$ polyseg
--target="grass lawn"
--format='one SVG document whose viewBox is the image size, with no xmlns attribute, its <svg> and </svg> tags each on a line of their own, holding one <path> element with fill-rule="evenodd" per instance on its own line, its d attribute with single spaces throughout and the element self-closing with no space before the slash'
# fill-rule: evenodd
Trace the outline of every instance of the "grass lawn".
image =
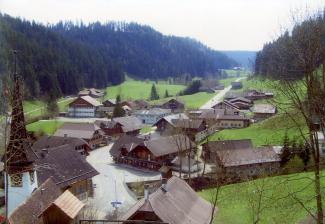
<svg viewBox="0 0 325 224">
<path fill-rule="evenodd" d="M 119 85 L 115 86 L 107 87 L 106 91 L 107 91 L 106 99 L 115 99 L 118 94 L 120 94 L 123 100 L 130 99 L 134 100 L 135 99 L 148 99 L 150 96 L 152 84 L 155 82 L 149 81 L 140 81 L 128 80 L 130 81 L 126 81 Z M 183 85 L 170 85 L 165 83 L 159 82 L 157 83 L 159 84 L 155 84 L 159 95 L 162 97 L 164 96 L 166 90 L 168 91 L 169 95 L 175 96 L 177 94 L 186 87 Z"/>
<path fill-rule="evenodd" d="M 261 203 L 262 212 L 260 214 L 260 224 L 275 224 L 279 223 L 283 224 L 296 223 L 306 217 L 307 213 L 296 200 L 289 196 L 289 193 L 294 193 L 295 196 L 304 202 L 307 206 L 315 211 L 316 205 L 315 200 L 310 200 L 314 195 L 314 186 L 308 178 L 313 178 L 313 173 L 300 173 L 283 176 L 261 179 L 249 182 L 224 186 L 220 188 L 217 205 L 219 210 L 213 223 L 224 224 L 240 224 L 253 223 L 253 215 L 256 214 L 256 206 L 254 210 L 253 205 L 257 206 L 259 200 L 257 192 L 263 191 Z M 210 202 L 215 191 L 214 188 L 197 193 Z M 323 187 L 325 183 L 325 179 L 324 178 L 322 182 Z"/>
<path fill-rule="evenodd" d="M 252 125 L 246 128 L 236 129 L 231 129 L 223 130 L 212 135 L 208 140 L 229 140 L 248 139 L 252 139 L 254 146 L 269 145 L 267 144 L 274 145 L 282 145 L 285 134 L 287 132 L 289 138 L 299 141 L 301 138 L 299 130 L 294 124 L 285 114 L 280 114 L 275 116 L 261 122 Z M 303 126 L 303 122 L 300 121 L 301 128 L 306 134 L 307 128 Z"/>
<path fill-rule="evenodd" d="M 197 109 L 199 108 L 213 97 L 216 93 L 212 93 L 201 92 L 194 94 L 190 95 L 178 96 L 177 98 L 181 100 L 185 103 L 185 107 L 188 109 Z M 173 97 L 168 97 L 170 98 L 164 98 L 159 100 L 153 101 L 150 102 L 153 104 L 160 104 L 167 101 Z"/>
<path fill-rule="evenodd" d="M 63 122 L 61 121 L 51 120 L 47 120 L 45 121 L 41 120 L 36 122 L 35 122 L 31 124 L 27 125 L 27 130 L 30 131 L 40 134 L 42 134 L 53 135 L 57 129 L 61 127 L 63 124 Z"/>
<path fill-rule="evenodd" d="M 141 134 L 145 134 L 151 132 L 153 129 L 153 127 L 149 125 L 147 125 L 143 127 L 140 131 Z"/>
<path fill-rule="evenodd" d="M 35 101 L 24 101 L 23 104 L 24 112 L 27 119 L 32 118 L 43 115 L 46 113 L 46 106 L 44 102 L 37 100 Z M 59 110 L 60 112 L 67 111 L 68 104 L 73 101 L 73 98 L 66 99 L 62 98 L 60 98 L 57 103 L 59 108 Z"/>
</svg>

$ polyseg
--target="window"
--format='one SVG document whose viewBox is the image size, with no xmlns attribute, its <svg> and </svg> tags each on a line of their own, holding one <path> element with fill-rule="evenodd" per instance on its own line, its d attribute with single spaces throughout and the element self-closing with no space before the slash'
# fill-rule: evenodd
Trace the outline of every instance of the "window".
<svg viewBox="0 0 325 224">
<path fill-rule="evenodd" d="M 29 174 L 30 178 L 30 182 L 33 184 L 35 182 L 34 171 L 30 171 Z"/>
<path fill-rule="evenodd" d="M 22 174 L 12 174 L 14 175 L 10 175 L 10 179 L 11 187 L 22 187 L 23 185 L 22 178 Z"/>
</svg>

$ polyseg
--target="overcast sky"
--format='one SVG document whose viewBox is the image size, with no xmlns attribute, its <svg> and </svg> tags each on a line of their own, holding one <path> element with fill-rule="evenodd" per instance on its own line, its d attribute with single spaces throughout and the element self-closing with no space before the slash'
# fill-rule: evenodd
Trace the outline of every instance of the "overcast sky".
<svg viewBox="0 0 325 224">
<path fill-rule="evenodd" d="M 98 21 L 104 22 L 113 20 L 118 21 L 136 22 L 149 25 L 164 34 L 169 34 L 192 37 L 217 50 L 258 50 L 262 47 L 264 43 L 273 39 L 278 35 L 283 27 L 290 27 L 290 17 L 294 11 L 298 10 L 303 11 L 320 9 L 325 5 L 323 0 L 0 0 L 0 11 L 7 14 L 45 23 L 53 23 L 63 20 L 81 20 L 87 23 L 89 22 Z"/>
</svg>

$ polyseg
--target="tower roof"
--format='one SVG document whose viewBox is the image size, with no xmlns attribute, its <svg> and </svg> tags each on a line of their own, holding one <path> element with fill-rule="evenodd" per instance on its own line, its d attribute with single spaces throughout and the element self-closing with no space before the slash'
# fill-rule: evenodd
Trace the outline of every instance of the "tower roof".
<svg viewBox="0 0 325 224">
<path fill-rule="evenodd" d="M 14 76 L 14 84 L 12 92 L 11 104 L 12 110 L 11 117 L 10 132 L 10 136 L 9 141 L 6 152 L 7 168 L 7 173 L 14 173 L 25 172 L 33 169 L 33 162 L 36 156 L 31 149 L 31 145 L 28 139 L 25 123 L 23 108 L 21 90 L 20 79 L 16 73 Z"/>
</svg>

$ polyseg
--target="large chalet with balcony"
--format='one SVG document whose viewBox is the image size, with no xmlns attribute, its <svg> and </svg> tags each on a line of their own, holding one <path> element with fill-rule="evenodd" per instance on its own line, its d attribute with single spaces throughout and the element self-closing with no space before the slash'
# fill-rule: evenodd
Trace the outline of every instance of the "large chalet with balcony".
<svg viewBox="0 0 325 224">
<path fill-rule="evenodd" d="M 68 116 L 71 117 L 95 117 L 97 108 L 102 105 L 102 104 L 93 98 L 87 95 L 88 96 L 80 96 L 76 99 L 71 102 L 68 106 Z"/>
<path fill-rule="evenodd" d="M 194 144 L 187 136 L 183 135 L 177 135 L 152 139 L 147 139 L 136 137 L 129 136 L 125 135 L 115 142 L 110 151 L 116 163 L 126 164 L 134 167 L 154 170 L 158 170 L 164 165 L 171 165 L 172 160 L 179 154 L 183 154 L 194 146 Z"/>
</svg>

